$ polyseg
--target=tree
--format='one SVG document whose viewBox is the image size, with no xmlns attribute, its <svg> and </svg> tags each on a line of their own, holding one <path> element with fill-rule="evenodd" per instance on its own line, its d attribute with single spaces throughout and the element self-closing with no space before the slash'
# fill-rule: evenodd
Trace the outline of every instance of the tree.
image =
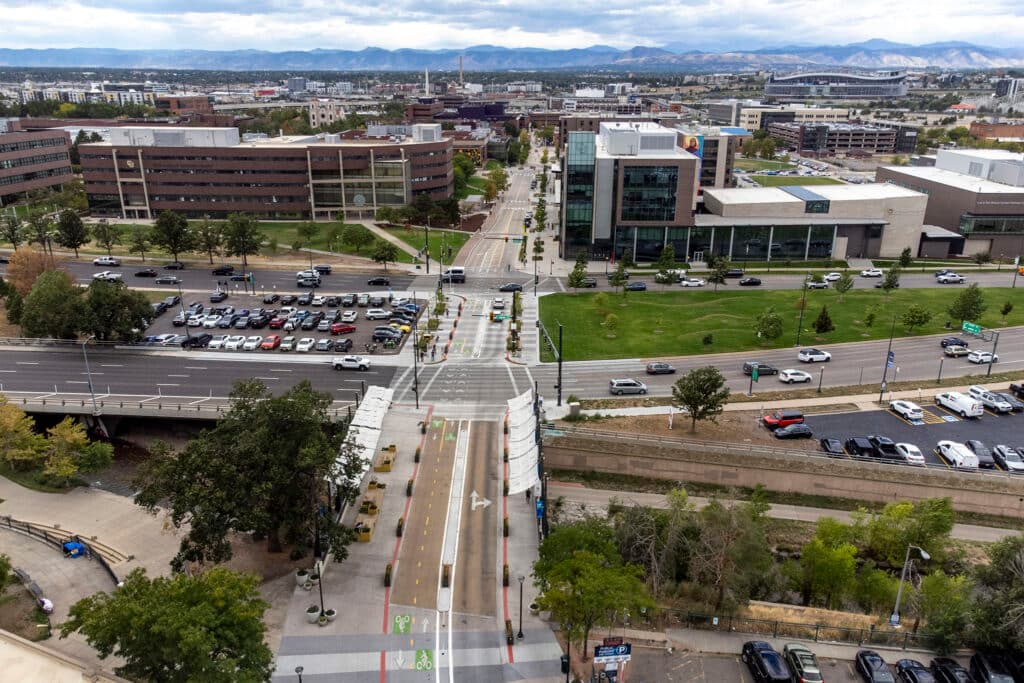
<svg viewBox="0 0 1024 683">
<path fill-rule="evenodd" d="M 340 241 L 343 229 L 341 225 L 337 223 L 331 223 L 328 227 L 325 233 L 325 240 L 328 250 L 333 251 L 335 245 Z"/>
<path fill-rule="evenodd" d="M 129 230 L 128 241 L 128 249 L 129 253 L 141 255 L 144 263 L 145 261 L 145 255 L 150 247 L 149 236 L 150 238 L 150 231 L 146 226 L 140 225 L 132 225 Z"/>
<path fill-rule="evenodd" d="M 308 221 L 302 223 L 297 226 L 296 231 L 304 246 L 311 247 L 313 241 L 314 241 L 320 230 L 320 225 L 312 221 Z"/>
<path fill-rule="evenodd" d="M 342 236 L 343 243 L 350 245 L 354 251 L 358 252 L 370 244 L 376 239 L 373 233 L 363 225 L 355 224 L 345 225 Z"/>
<path fill-rule="evenodd" d="M 840 278 L 834 282 L 833 286 L 839 295 L 838 299 L 842 303 L 845 294 L 853 288 L 854 284 L 853 278 L 849 273 L 844 271 L 840 276 Z"/>
<path fill-rule="evenodd" d="M 933 318 L 933 313 L 922 306 L 915 304 L 911 304 L 904 312 L 901 317 L 901 321 L 906 328 L 908 333 L 912 332 L 913 328 L 926 325 Z"/>
<path fill-rule="evenodd" d="M 265 237 L 259 226 L 258 219 L 251 215 L 240 213 L 232 213 L 228 217 L 224 227 L 225 247 L 227 254 L 231 256 L 241 256 L 243 265 L 243 272 L 248 272 L 247 256 L 258 254 Z"/>
<path fill-rule="evenodd" d="M 21 221 L 16 215 L 10 215 L 8 214 L 3 216 L 0 222 L 0 239 L 10 243 L 15 250 L 24 242 Z"/>
<path fill-rule="evenodd" d="M 901 272 L 899 267 L 894 266 L 885 273 L 881 282 L 881 288 L 887 297 L 892 290 L 899 287 L 899 283 Z"/>
<path fill-rule="evenodd" d="M 986 309 L 983 293 L 975 282 L 968 287 L 960 291 L 950 306 L 947 310 L 950 316 L 954 319 L 960 320 L 961 322 L 978 320 Z"/>
<path fill-rule="evenodd" d="M 634 257 L 633 250 L 627 247 L 623 252 L 622 256 L 620 260 L 623 266 L 627 269 L 636 267 L 636 263 Z"/>
<path fill-rule="evenodd" d="M 44 437 L 34 431 L 34 420 L 4 396 L 0 394 L 0 453 L 9 467 L 16 471 L 30 470 L 35 467 L 46 457 L 46 442 Z"/>
<path fill-rule="evenodd" d="M 801 593 L 802 605 L 809 606 L 815 598 L 820 596 L 825 607 L 832 609 L 841 607 L 843 599 L 855 582 L 857 562 L 857 548 L 849 543 L 829 544 L 820 538 L 816 537 L 801 548 L 800 567 L 798 586 Z"/>
<path fill-rule="evenodd" d="M 81 472 L 94 472 L 109 466 L 113 459 L 113 448 L 109 443 L 89 441 L 83 424 L 67 416 L 61 422 L 47 430 L 46 449 L 46 459 L 43 473 L 57 480 L 62 486 L 66 486 Z"/>
<path fill-rule="evenodd" d="M 974 643 L 987 646 L 998 642 L 1003 650 L 1014 651 L 1024 650 L 1024 536 L 1011 536 L 992 544 L 987 550 L 989 563 L 977 565 L 974 571 L 975 585 L 975 602 L 972 617 Z"/>
<path fill-rule="evenodd" d="M 726 385 L 726 379 L 718 369 L 712 366 L 706 366 L 692 370 L 675 382 L 672 388 L 673 405 L 689 414 L 691 421 L 691 433 L 696 432 L 696 424 L 698 420 L 716 421 L 717 416 L 722 413 L 731 393 Z"/>
<path fill-rule="evenodd" d="M 911 249 L 908 247 L 903 249 L 899 257 L 898 261 L 900 268 L 908 268 L 913 262 Z"/>
<path fill-rule="evenodd" d="M 145 325 L 145 321 L 153 317 L 152 307 L 144 293 L 129 288 L 121 282 L 110 282 L 94 280 L 90 284 L 86 292 L 80 325 L 81 331 L 95 336 L 97 340 L 133 343 L 141 338 Z"/>
<path fill-rule="evenodd" d="M 718 286 L 726 283 L 726 274 L 729 269 L 729 263 L 724 259 L 717 259 L 711 264 L 711 270 L 707 277 L 707 281 L 714 284 L 714 291 L 717 292 Z"/>
<path fill-rule="evenodd" d="M 487 175 L 491 181 L 495 183 L 497 189 L 500 193 L 508 188 L 508 176 L 507 172 L 503 167 L 495 166 L 488 171 Z"/>
<path fill-rule="evenodd" d="M 190 562 L 219 562 L 231 557 L 228 533 L 256 533 L 267 538 L 270 552 L 280 552 L 282 533 L 289 541 L 308 542 L 313 524 L 313 510 L 325 501 L 324 481 L 342 482 L 340 499 L 352 501 L 356 498 L 363 465 L 357 449 L 345 437 L 344 426 L 330 419 L 331 394 L 314 391 L 308 381 L 302 381 L 281 395 L 273 396 L 260 380 L 237 381 L 231 393 L 231 409 L 211 428 L 187 443 L 178 455 L 162 446 L 146 464 L 136 484 L 136 502 L 149 510 L 166 509 L 175 527 L 189 527 L 172 565 L 178 570 Z M 338 525 L 328 515 L 319 525 L 331 542 L 331 551 L 338 561 L 344 559 L 352 531 Z"/>
<path fill-rule="evenodd" d="M 655 266 L 658 269 L 657 278 L 662 284 L 667 284 L 675 280 L 670 272 L 675 268 L 675 248 L 673 243 L 669 242 L 664 247 Z"/>
<path fill-rule="evenodd" d="M 177 574 L 167 577 L 147 578 L 143 569 L 134 569 L 112 593 L 101 592 L 78 601 L 70 609 L 69 620 L 61 626 L 61 639 L 79 631 L 104 660 L 112 654 L 124 660 L 124 665 L 116 668 L 117 674 L 131 679 L 175 683 L 199 680 L 226 683 L 232 681 L 251 682 L 268 681 L 273 671 L 273 654 L 264 642 L 266 627 L 261 618 L 269 605 L 260 598 L 258 576 L 234 572 L 222 566 L 194 576 Z"/>
<path fill-rule="evenodd" d="M 864 537 L 868 552 L 872 557 L 887 562 L 892 566 L 902 566 L 907 546 L 911 544 L 925 548 L 938 562 L 944 557 L 955 518 L 950 498 L 933 498 L 914 503 L 903 501 L 886 504 L 880 513 L 869 514 L 862 510 L 854 513 L 856 532 Z"/>
<path fill-rule="evenodd" d="M 746 603 L 752 586 L 774 563 L 768 548 L 763 528 L 749 505 L 740 504 L 726 507 L 715 498 L 699 513 L 700 531 L 690 553 L 690 575 L 696 583 L 707 591 L 706 601 L 716 612 L 729 608 Z"/>
<path fill-rule="evenodd" d="M 920 614 L 925 623 L 924 634 L 932 639 L 933 648 L 940 654 L 947 655 L 964 645 L 969 632 L 972 584 L 967 576 L 949 576 L 940 570 L 930 573 L 922 578 L 919 591 Z"/>
<path fill-rule="evenodd" d="M 834 325 L 827 310 L 827 307 L 823 305 L 821 311 L 812 326 L 815 331 L 819 334 L 824 334 L 835 329 Z"/>
<path fill-rule="evenodd" d="M 21 320 L 22 332 L 28 337 L 66 339 L 74 339 L 81 325 L 83 313 L 81 290 L 77 287 L 68 274 L 62 271 L 46 271 L 38 277 L 30 293 L 25 299 Z"/>
<path fill-rule="evenodd" d="M 30 206 L 26 219 L 28 242 L 38 244 L 45 254 L 48 250 L 52 258 L 52 246 L 50 242 L 54 225 L 50 215 L 46 208 L 42 206 Z"/>
<path fill-rule="evenodd" d="M 555 527 L 541 543 L 538 549 L 538 558 L 534 564 L 534 576 L 536 585 L 543 591 L 547 589 L 551 572 L 561 563 L 569 559 L 578 551 L 586 551 L 600 558 L 602 564 L 611 565 L 621 562 L 621 558 L 616 547 L 614 530 L 604 517 L 588 516 Z"/>
<path fill-rule="evenodd" d="M 620 260 L 616 265 L 616 267 L 609 277 L 609 282 L 617 292 L 619 287 L 623 287 L 628 281 L 624 262 Z"/>
<path fill-rule="evenodd" d="M 483 197 L 486 203 L 493 203 L 497 197 L 498 191 L 496 183 L 492 180 L 485 181 Z"/>
<path fill-rule="evenodd" d="M 17 250 L 10 256 L 5 275 L 7 281 L 20 296 L 25 297 L 30 293 L 35 282 L 42 273 L 52 269 L 50 260 L 41 252 L 29 248 Z"/>
<path fill-rule="evenodd" d="M 618 316 L 613 313 L 607 313 L 602 324 L 606 331 L 606 337 L 615 339 L 619 321 Z"/>
<path fill-rule="evenodd" d="M 387 266 L 389 262 L 396 262 L 399 256 L 399 250 L 397 246 L 388 240 L 378 240 L 374 248 L 372 258 L 375 262 L 384 264 L 385 273 L 387 271 Z"/>
<path fill-rule="evenodd" d="M 760 149 L 760 155 L 762 159 L 770 160 L 774 158 L 776 150 L 776 143 L 774 139 L 770 138 L 767 138 L 761 142 Z"/>
<path fill-rule="evenodd" d="M 1006 319 L 1009 314 L 1013 310 L 1014 306 L 1011 302 L 1007 301 L 1003 305 L 1000 310 L 1001 315 L 1003 323 L 1005 324 Z"/>
<path fill-rule="evenodd" d="M 773 305 L 766 309 L 756 316 L 753 328 L 758 337 L 770 340 L 774 340 L 782 334 L 783 328 L 783 324 L 781 316 L 776 311 Z"/>
<path fill-rule="evenodd" d="M 209 264 L 214 264 L 214 256 L 220 254 L 224 246 L 225 238 L 223 225 L 209 220 L 205 219 L 195 227 L 194 232 L 195 244 L 194 248 L 207 254 L 209 259 Z"/>
<path fill-rule="evenodd" d="M 74 250 L 77 259 L 79 247 L 89 242 L 89 231 L 77 213 L 71 210 L 64 210 L 59 214 L 57 224 L 57 235 L 55 240 L 60 246 Z"/>
<path fill-rule="evenodd" d="M 92 231 L 93 239 L 96 243 L 107 251 L 108 256 L 110 255 L 114 246 L 120 244 L 123 230 L 122 226 L 110 223 L 103 218 L 93 226 Z"/>
<path fill-rule="evenodd" d="M 576 292 L 580 288 L 584 286 L 586 277 L 586 261 L 582 265 L 578 260 L 568 277 L 568 286 Z"/>
<path fill-rule="evenodd" d="M 195 235 L 190 228 L 186 219 L 182 214 L 168 210 L 159 213 L 153 226 L 150 237 L 153 244 L 164 249 L 172 254 L 174 260 L 178 261 L 179 253 L 193 250 L 196 245 Z"/>
</svg>

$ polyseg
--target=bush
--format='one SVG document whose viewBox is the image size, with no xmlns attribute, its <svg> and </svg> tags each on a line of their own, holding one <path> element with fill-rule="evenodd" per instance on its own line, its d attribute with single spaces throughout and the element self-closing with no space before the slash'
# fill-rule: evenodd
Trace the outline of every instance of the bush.
<svg viewBox="0 0 1024 683">
<path fill-rule="evenodd" d="M 391 587 L 392 573 L 392 564 L 388 563 L 386 566 L 384 577 L 384 587 Z"/>
<path fill-rule="evenodd" d="M 396 537 L 402 537 L 403 533 L 404 521 L 404 517 L 400 517 L 397 523 L 396 530 Z"/>
<path fill-rule="evenodd" d="M 421 447 L 417 447 L 415 450 L 414 457 L 414 461 L 415 463 L 419 463 L 421 458 Z"/>
<path fill-rule="evenodd" d="M 503 519 L 503 536 L 508 538 L 509 534 L 510 528 L 509 519 L 506 515 Z"/>
<path fill-rule="evenodd" d="M 413 485 L 414 481 L 410 478 L 407 482 L 407 484 L 406 493 L 407 497 L 411 497 L 413 492 Z"/>
<path fill-rule="evenodd" d="M 503 565 L 502 585 L 505 587 L 509 586 L 510 579 L 510 575 L 508 563 Z"/>
</svg>

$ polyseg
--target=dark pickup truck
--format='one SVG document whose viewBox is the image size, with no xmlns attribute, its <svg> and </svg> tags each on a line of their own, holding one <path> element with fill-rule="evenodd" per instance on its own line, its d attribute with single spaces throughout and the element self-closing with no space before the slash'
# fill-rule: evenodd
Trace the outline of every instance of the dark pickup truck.
<svg viewBox="0 0 1024 683">
<path fill-rule="evenodd" d="M 873 450 L 872 456 L 882 459 L 891 460 L 904 460 L 897 450 L 894 442 L 887 437 L 875 435 L 868 436 L 868 441 L 871 445 Z"/>
<path fill-rule="evenodd" d="M 1020 399 L 1024 399 L 1024 385 L 1011 383 L 1009 386 L 1009 391 L 1015 396 Z"/>
</svg>

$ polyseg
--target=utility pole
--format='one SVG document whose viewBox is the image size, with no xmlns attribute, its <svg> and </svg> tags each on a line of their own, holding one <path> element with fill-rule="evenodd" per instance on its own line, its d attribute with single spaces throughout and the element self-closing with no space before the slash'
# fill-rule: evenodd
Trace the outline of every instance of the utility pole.
<svg viewBox="0 0 1024 683">
<path fill-rule="evenodd" d="M 886 358 L 883 367 L 883 375 L 880 387 L 879 400 L 880 405 L 883 401 L 883 398 L 886 387 L 887 371 L 890 364 L 894 365 L 894 355 L 892 351 L 892 347 L 896 320 L 896 316 L 894 313 Z"/>
</svg>

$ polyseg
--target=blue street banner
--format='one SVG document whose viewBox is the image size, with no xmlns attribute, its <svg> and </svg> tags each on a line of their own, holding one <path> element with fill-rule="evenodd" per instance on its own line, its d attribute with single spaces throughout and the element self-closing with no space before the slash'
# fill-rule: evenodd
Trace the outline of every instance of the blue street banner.
<svg viewBox="0 0 1024 683">
<path fill-rule="evenodd" d="M 886 365 L 889 370 L 895 367 L 895 354 L 893 351 L 889 351 Z"/>
</svg>

